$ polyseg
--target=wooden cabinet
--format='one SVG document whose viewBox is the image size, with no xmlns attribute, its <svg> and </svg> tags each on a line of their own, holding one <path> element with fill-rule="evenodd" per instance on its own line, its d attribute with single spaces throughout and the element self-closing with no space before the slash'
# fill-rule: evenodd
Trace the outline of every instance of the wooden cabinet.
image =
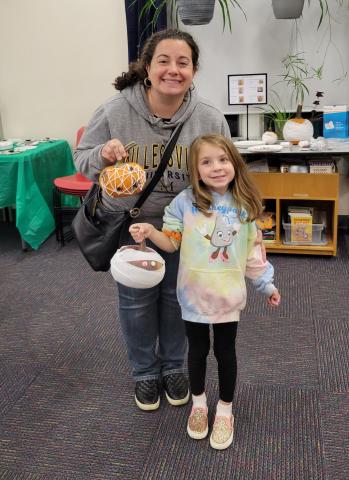
<svg viewBox="0 0 349 480">
<path fill-rule="evenodd" d="M 276 241 L 266 243 L 267 251 L 277 253 L 312 254 L 336 256 L 337 248 L 337 234 L 339 183 L 339 173 L 325 174 L 295 173 L 262 173 L 250 172 L 250 176 L 253 178 L 259 189 L 266 205 L 266 210 L 276 211 Z M 325 213 L 325 220 L 323 241 L 316 245 L 306 244 L 291 244 L 286 239 L 282 221 L 287 222 L 287 208 L 290 205 L 312 206 Z"/>
</svg>

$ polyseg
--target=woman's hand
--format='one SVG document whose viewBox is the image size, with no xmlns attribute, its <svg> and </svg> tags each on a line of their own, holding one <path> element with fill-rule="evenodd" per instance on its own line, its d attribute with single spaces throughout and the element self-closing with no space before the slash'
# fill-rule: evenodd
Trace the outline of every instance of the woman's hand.
<svg viewBox="0 0 349 480">
<path fill-rule="evenodd" d="M 127 158 L 128 155 L 122 143 L 117 139 L 111 139 L 103 146 L 101 151 L 101 155 L 107 162 L 111 164 L 115 164 L 117 161 L 121 161 L 126 158 Z"/>
<path fill-rule="evenodd" d="M 136 223 L 131 225 L 129 229 L 129 233 L 130 233 L 135 242 L 139 243 L 143 241 L 147 238 L 151 236 L 151 234 L 155 231 L 155 227 L 152 225 L 148 223 Z"/>
<path fill-rule="evenodd" d="M 272 306 L 272 307 L 276 307 L 279 306 L 281 299 L 281 297 L 277 289 L 276 288 L 272 295 L 268 298 L 268 304 Z"/>
</svg>

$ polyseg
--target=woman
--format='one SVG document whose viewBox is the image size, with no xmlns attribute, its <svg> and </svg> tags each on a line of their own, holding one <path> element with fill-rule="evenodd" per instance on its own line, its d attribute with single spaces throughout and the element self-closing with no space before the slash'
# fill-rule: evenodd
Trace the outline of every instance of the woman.
<svg viewBox="0 0 349 480">
<path fill-rule="evenodd" d="M 130 65 L 127 72 L 116 78 L 115 88 L 121 92 L 114 96 L 97 109 L 90 122 L 75 153 L 75 162 L 79 171 L 97 183 L 100 169 L 125 159 L 139 163 L 145 170 L 149 180 L 158 167 L 162 152 L 173 130 L 179 123 L 183 123 L 183 127 L 165 173 L 141 209 L 141 214 L 135 221 L 152 223 L 159 228 L 162 224 L 164 208 L 188 183 L 188 160 L 189 146 L 196 137 L 210 133 L 219 133 L 230 137 L 229 128 L 222 113 L 208 102 L 197 95 L 192 81 L 198 69 L 199 48 L 189 33 L 173 29 L 168 29 L 154 34 L 145 44 L 139 61 Z M 119 298 L 119 316 L 135 382 L 135 401 L 139 408 L 146 411 L 158 409 L 160 402 L 160 390 L 163 385 L 168 402 L 173 405 L 184 405 L 189 399 L 188 382 L 182 370 L 186 348 L 185 332 L 176 295 L 176 283 L 179 255 L 160 252 L 166 262 L 166 273 L 162 283 L 150 289 L 131 289 L 118 284 Z M 104 196 L 103 201 L 110 209 L 119 205 L 132 206 L 136 200 L 135 196 L 115 199 Z M 135 141 L 135 146 L 126 153 L 124 146 Z"/>
</svg>

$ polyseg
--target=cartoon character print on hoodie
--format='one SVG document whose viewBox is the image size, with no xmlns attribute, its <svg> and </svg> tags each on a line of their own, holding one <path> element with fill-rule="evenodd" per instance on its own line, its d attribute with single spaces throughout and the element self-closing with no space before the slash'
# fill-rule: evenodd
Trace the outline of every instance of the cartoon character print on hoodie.
<svg viewBox="0 0 349 480">
<path fill-rule="evenodd" d="M 228 261 L 229 257 L 228 252 L 228 247 L 232 244 L 233 240 L 233 236 L 238 232 L 239 226 L 236 224 L 230 225 L 228 216 L 217 214 L 214 229 L 212 235 L 206 234 L 205 233 L 204 237 L 209 240 L 211 244 L 215 249 L 210 256 L 210 261 L 213 261 L 219 258 L 224 262 Z"/>
</svg>

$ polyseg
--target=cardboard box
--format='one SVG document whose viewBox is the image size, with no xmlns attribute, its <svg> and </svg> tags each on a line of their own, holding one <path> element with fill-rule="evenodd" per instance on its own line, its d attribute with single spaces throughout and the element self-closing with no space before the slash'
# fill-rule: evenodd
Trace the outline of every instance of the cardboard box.
<svg viewBox="0 0 349 480">
<path fill-rule="evenodd" d="M 334 105 L 332 106 L 325 106 L 323 110 L 323 136 L 326 138 L 344 138 L 349 137 L 349 110 L 347 105 Z"/>
</svg>

